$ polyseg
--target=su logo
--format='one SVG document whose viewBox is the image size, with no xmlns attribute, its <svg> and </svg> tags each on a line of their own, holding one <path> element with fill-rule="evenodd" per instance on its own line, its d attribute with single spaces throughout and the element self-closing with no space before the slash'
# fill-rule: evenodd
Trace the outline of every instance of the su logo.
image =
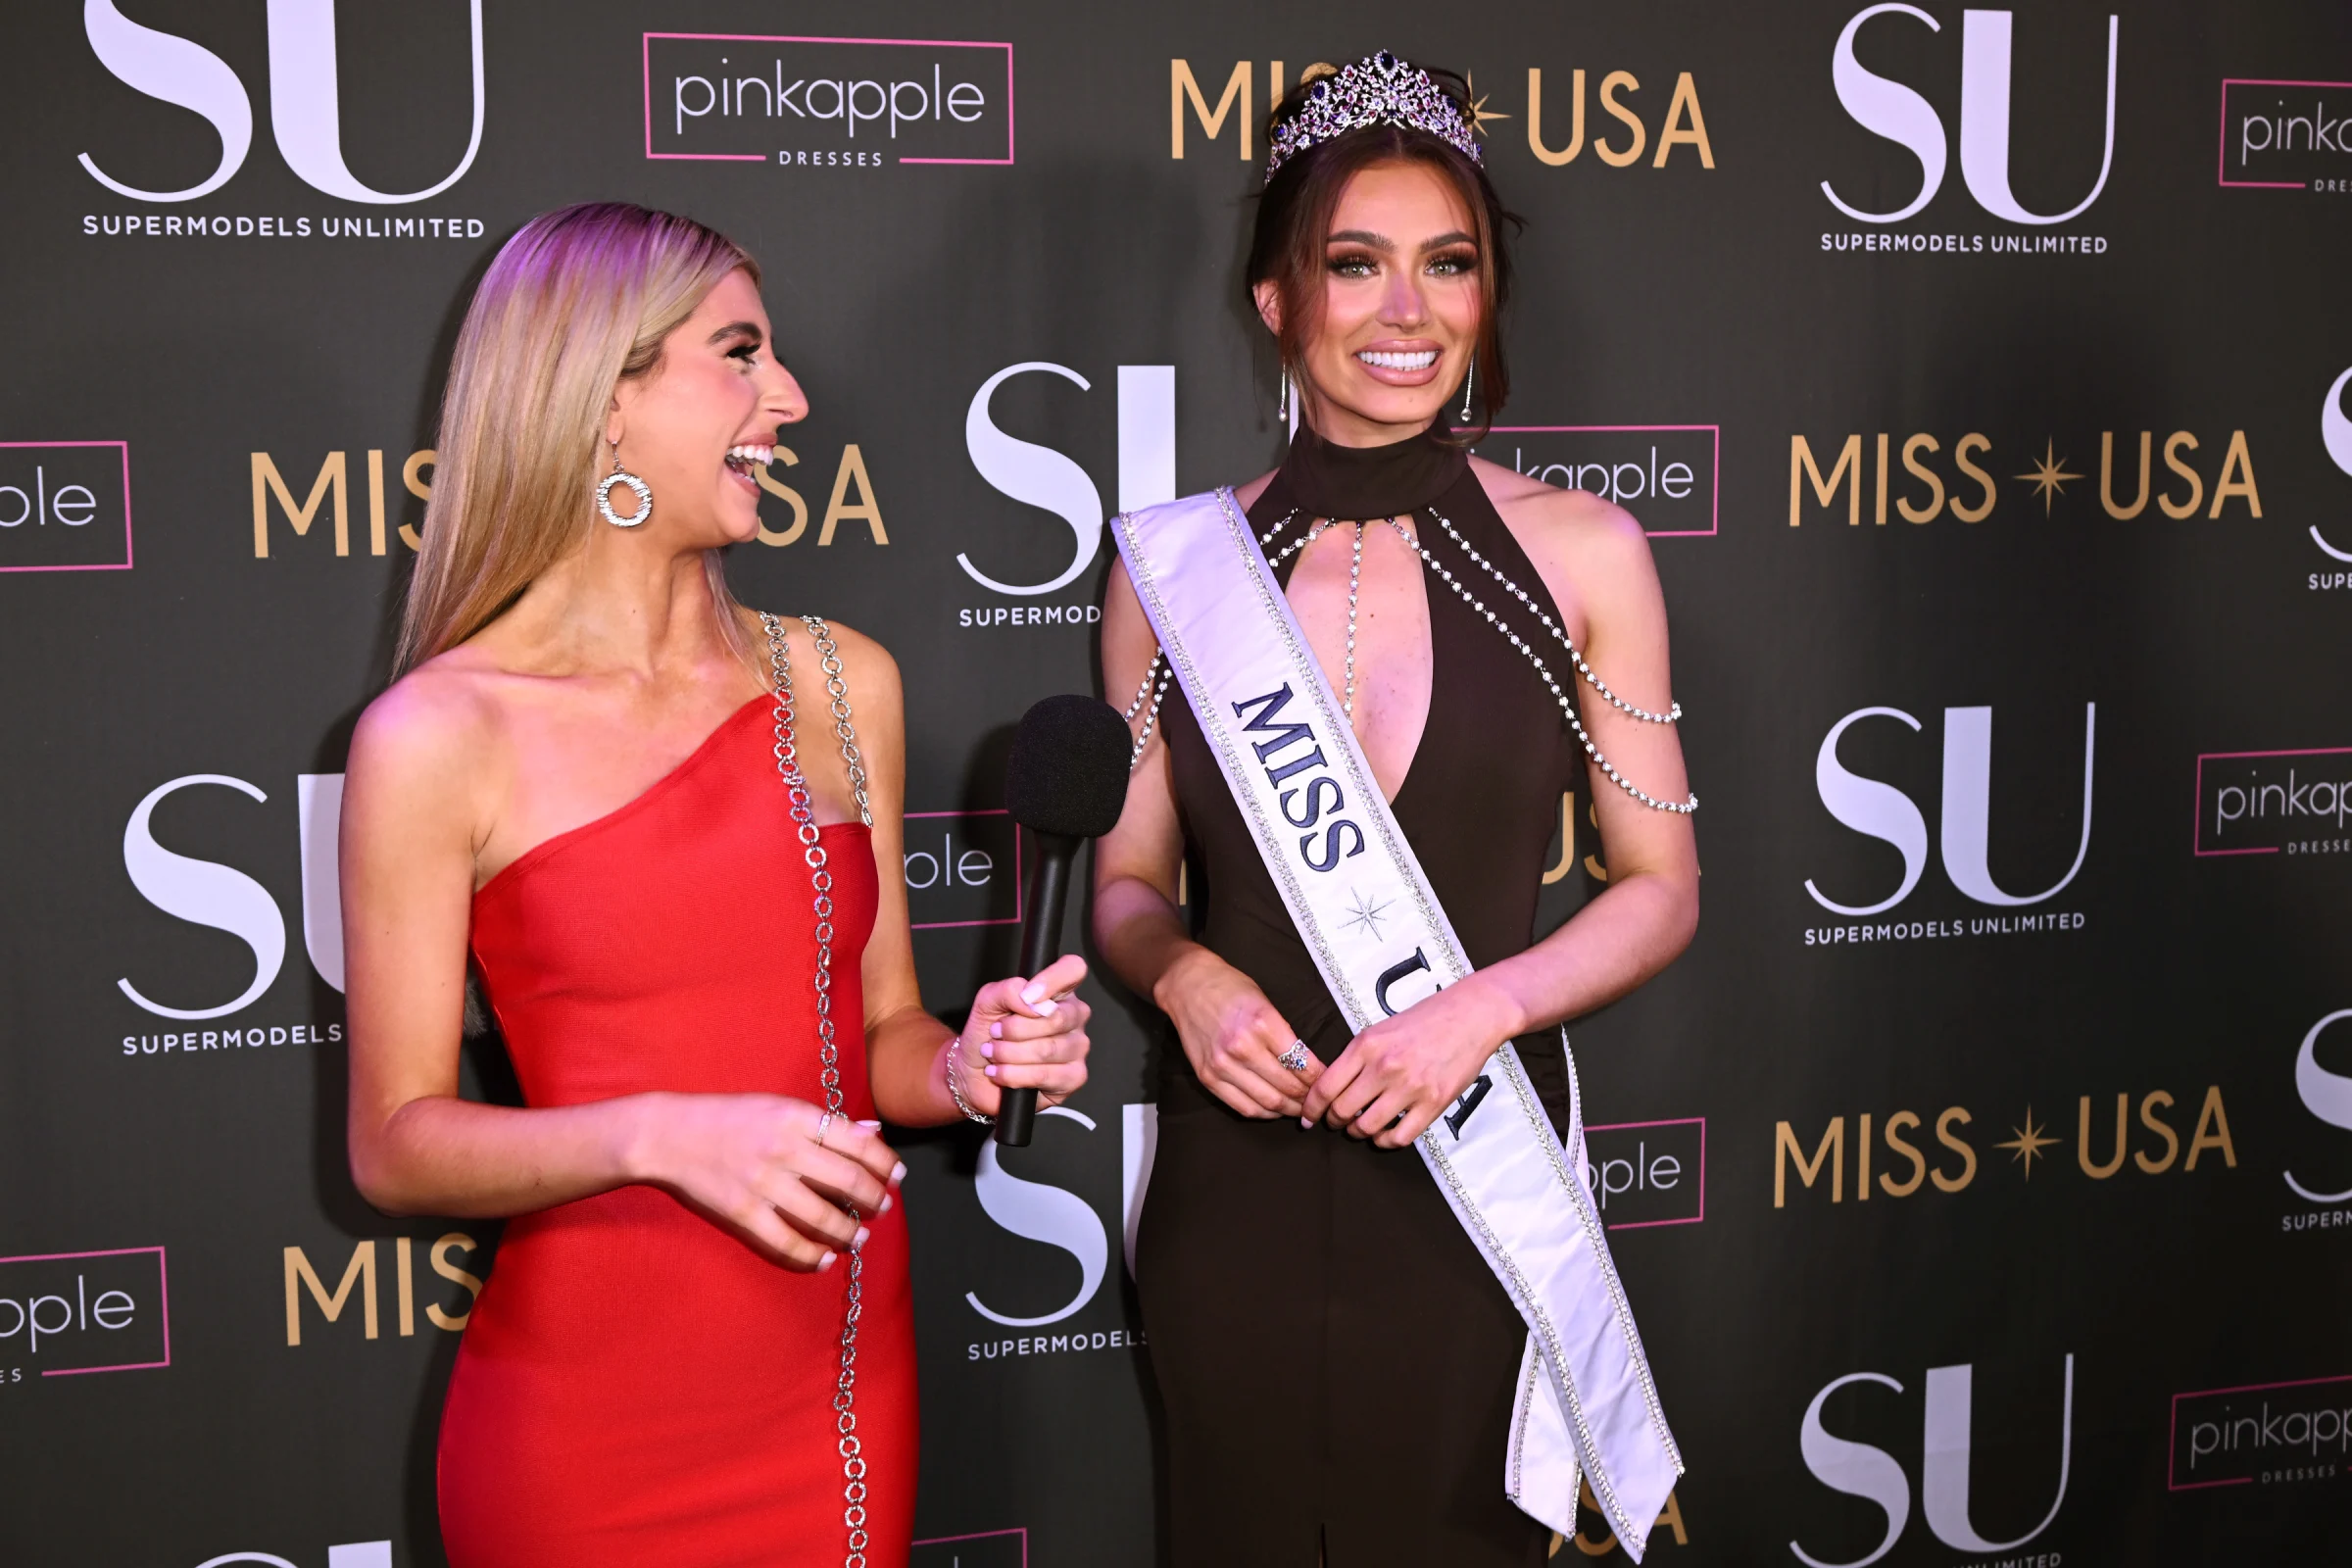
<svg viewBox="0 0 2352 1568">
<path fill-rule="evenodd" d="M 466 172 L 480 148 L 485 103 L 481 0 L 470 0 L 471 128 L 466 152 L 453 172 L 426 189 L 404 194 L 380 192 L 363 183 L 348 170 L 342 153 L 333 0 L 267 0 L 271 125 L 280 154 L 295 174 L 325 195 L 359 203 L 392 205 L 419 202 L 449 189 Z M 123 83 L 148 96 L 189 110 L 210 122 L 221 143 L 220 159 L 213 172 L 195 185 L 172 192 L 143 189 L 108 174 L 84 152 L 78 161 L 94 179 L 120 195 L 141 201 L 181 202 L 205 196 L 226 183 L 241 168 L 253 140 L 253 110 L 245 87 L 231 69 L 214 53 L 185 38 L 132 22 L 110 0 L 85 0 L 84 30 L 100 63 Z"/>
<path fill-rule="evenodd" d="M 2352 476 L 2352 419 L 2344 413 L 2342 399 L 2347 383 L 2352 383 L 2352 368 L 2348 368 L 2333 380 L 2322 402 L 2321 430 L 2325 448 L 2332 464 L 2348 476 Z M 2314 541 L 2323 552 L 2340 562 L 2352 563 L 2352 551 L 2339 550 L 2326 539 L 2315 523 L 2309 530 Z"/>
<path fill-rule="evenodd" d="M 975 582 L 999 594 L 1027 597 L 1056 592 L 1076 579 L 1097 559 L 1106 516 L 1095 482 L 1077 462 L 1058 450 L 1008 435 L 996 424 L 991 404 L 998 389 L 1013 377 L 1031 373 L 1054 374 L 1089 392 L 1092 384 L 1074 369 L 1049 362 L 1024 362 L 999 369 L 980 386 L 966 410 L 965 444 L 972 466 L 991 487 L 1006 497 L 1053 514 L 1069 531 L 1072 555 L 1069 564 L 1047 581 L 1029 584 L 1007 582 L 989 575 L 964 553 L 956 557 L 957 565 Z M 1118 510 L 1126 512 L 1175 499 L 1175 370 L 1173 366 L 1119 366 L 1116 388 Z"/>
<path fill-rule="evenodd" d="M 2085 704 L 2082 826 L 2077 856 L 2064 876 L 2046 890 L 2022 896 L 1998 888 L 1987 866 L 1992 712 L 1989 707 L 1947 708 L 1944 711 L 1941 828 L 1943 865 L 1951 883 L 1976 903 L 2016 907 L 2044 902 L 2068 886 L 2082 866 L 2090 837 L 2096 704 Z M 1856 917 L 1877 914 L 1902 902 L 1917 885 L 1927 866 L 1930 834 L 1917 803 L 1893 786 L 1849 772 L 1838 758 L 1838 743 L 1850 726 L 1872 717 L 1891 717 L 1918 732 L 1920 720 L 1894 708 L 1871 707 L 1847 713 L 1832 727 L 1819 749 L 1816 765 L 1817 791 L 1828 812 L 1846 827 L 1894 846 L 1903 858 L 1904 875 L 1895 892 L 1880 902 L 1850 906 L 1833 901 L 1808 878 L 1804 888 L 1818 905 L 1838 914 Z"/>
<path fill-rule="evenodd" d="M 2302 1040 L 2296 1059 L 2294 1077 L 2298 1098 L 2312 1115 L 2329 1126 L 2352 1131 L 2352 1076 L 2330 1070 L 2318 1060 L 2317 1049 L 2322 1035 L 2332 1025 L 2352 1017 L 2352 1009 L 2341 1009 L 2328 1014 L 2313 1025 Z M 2298 1196 L 2315 1204 L 2332 1205 L 2352 1201 L 2352 1188 L 2332 1193 L 2313 1191 L 2295 1178 L 2292 1172 L 2283 1172 L 2286 1185 Z"/>
<path fill-rule="evenodd" d="M 2074 1364 L 2071 1352 L 2064 1360 L 2064 1396 L 2056 1495 L 2041 1522 L 2012 1542 L 1985 1540 L 1970 1521 L 1970 1459 L 1972 1445 L 1973 1363 L 1927 1370 L 1920 1500 L 1931 1531 L 1938 1541 L 1955 1551 L 1974 1554 L 2009 1551 L 2037 1538 L 2055 1520 L 2064 1500 L 2070 1473 Z M 1902 1394 L 1903 1384 L 1879 1372 L 1861 1371 L 1837 1378 L 1817 1392 L 1804 1413 L 1798 1442 L 1806 1469 L 1827 1488 L 1875 1502 L 1886 1517 L 1884 1538 L 1869 1554 L 1840 1563 L 1825 1562 L 1791 1540 L 1789 1552 L 1809 1568 L 1865 1568 L 1885 1556 L 1896 1544 L 1908 1523 L 1913 1494 L 1901 1462 L 1884 1449 L 1834 1436 L 1823 1427 L 1823 1407 L 1834 1394 L 1850 1385 L 1870 1382 Z"/>
<path fill-rule="evenodd" d="M 2108 17 L 2104 148 L 2098 178 L 2085 198 L 2065 212 L 2044 216 L 2027 211 L 2010 191 L 2012 12 L 1970 9 L 1963 13 L 1960 160 L 1964 181 L 1978 204 L 1992 216 L 2025 225 L 2050 225 L 2077 218 L 2099 198 L 2111 171 L 2114 143 L 2118 21 Z M 1943 122 L 1935 108 L 1913 88 L 1864 69 L 1854 54 L 1855 38 L 1865 24 L 1886 13 L 1899 13 L 1940 32 L 1940 24 L 1927 12 L 1906 3 L 1875 4 L 1855 14 L 1840 32 L 1833 56 L 1833 82 L 1841 107 L 1863 128 L 1905 147 L 1918 159 L 1922 172 L 1921 188 L 1910 203 L 1893 212 L 1865 213 L 1840 198 L 1826 179 L 1820 189 L 1835 208 L 1857 222 L 1893 223 L 1912 218 L 1936 198 L 1946 172 L 1947 146 Z"/>
</svg>

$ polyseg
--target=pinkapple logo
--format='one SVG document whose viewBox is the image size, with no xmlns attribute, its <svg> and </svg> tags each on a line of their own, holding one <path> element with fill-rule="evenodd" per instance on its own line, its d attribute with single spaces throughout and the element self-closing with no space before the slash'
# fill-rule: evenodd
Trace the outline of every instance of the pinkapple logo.
<svg viewBox="0 0 2352 1568">
<path fill-rule="evenodd" d="M 57 1377 L 167 1367 L 171 1364 L 168 1288 L 164 1248 L 152 1247 L 0 1257 L 0 1383 L 22 1382 L 28 1376 Z"/>
<path fill-rule="evenodd" d="M 1011 43 L 946 40 L 835 38 L 713 33 L 648 32 L 642 36 L 646 155 L 650 160 L 771 161 L 790 168 L 880 168 L 893 165 L 1011 165 L 1014 161 L 1013 67 Z"/>
<path fill-rule="evenodd" d="M 905 875 L 908 893 L 912 930 L 1018 924 L 1022 916 L 1022 864 L 1018 827 L 1005 809 L 906 812 Z"/>
<path fill-rule="evenodd" d="M 0 572 L 128 570 L 133 565 L 126 442 L 118 441 L 0 442 Z"/>
<path fill-rule="evenodd" d="M 1692 1224 L 1703 1222 L 1706 1157 L 1705 1117 L 1692 1117 L 1586 1127 L 1586 1182 L 1599 1203 L 1605 1226 L 1611 1230 Z"/>
<path fill-rule="evenodd" d="M 1479 455 L 1548 484 L 1591 492 L 1630 510 L 1651 537 L 1714 537 L 1718 531 L 1720 426 L 1715 424 L 1661 424 L 1657 425 L 1494 426 L 1479 449 Z"/>
<path fill-rule="evenodd" d="M 2174 1492 L 2252 1484 L 2271 1485 L 2336 1478 L 2352 1471 L 2352 1375 L 2180 1393 L 2173 1396 L 2167 1490 Z"/>
<path fill-rule="evenodd" d="M 2221 144 L 2218 161 L 2218 182 L 2225 188 L 2307 190 L 2327 194 L 2352 194 L 2352 82 L 2226 77 L 2222 84 Z"/>
<path fill-rule="evenodd" d="M 2310 856 L 2352 852 L 2352 747 L 2199 755 L 2196 769 L 2197 811 L 2194 854 L 2198 858 L 2278 854 Z"/>
</svg>

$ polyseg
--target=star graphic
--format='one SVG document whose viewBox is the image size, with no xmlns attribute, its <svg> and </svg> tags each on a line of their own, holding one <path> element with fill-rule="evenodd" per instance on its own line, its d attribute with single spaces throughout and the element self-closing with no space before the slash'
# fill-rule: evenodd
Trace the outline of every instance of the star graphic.
<svg viewBox="0 0 2352 1568">
<path fill-rule="evenodd" d="M 1349 917 L 1343 923 L 1350 927 L 1360 925 L 1375 939 L 1379 934 L 1379 919 L 1384 911 L 1391 906 L 1391 903 L 1372 904 L 1360 890 L 1353 893 L 1354 902 L 1350 908 Z"/>
<path fill-rule="evenodd" d="M 1470 74 L 1465 79 L 1470 97 L 1471 129 L 1474 136 L 1484 140 L 1486 122 L 1513 118 L 1507 114 L 1485 110 L 1487 95 L 1480 95 L 1476 93 L 1474 74 Z"/>
<path fill-rule="evenodd" d="M 2044 499 L 2046 517 L 2050 515 L 2054 496 L 2062 492 L 2064 483 L 2081 478 L 2082 474 L 2070 472 L 2063 469 L 2063 460 L 2054 459 L 2054 440 L 2045 443 L 2045 458 L 2038 462 L 2034 470 L 2013 476 L 2018 479 L 2032 483 Z"/>
<path fill-rule="evenodd" d="M 2027 1109 L 2024 1128 L 2012 1128 L 2017 1135 L 2015 1139 L 1998 1144 L 1993 1147 L 2014 1151 L 2013 1160 L 2024 1161 L 2026 1179 L 2030 1180 L 2032 1163 L 2042 1149 L 2054 1146 L 2060 1141 L 2042 1136 L 2044 1129 L 2036 1126 L 2030 1105 Z"/>
</svg>

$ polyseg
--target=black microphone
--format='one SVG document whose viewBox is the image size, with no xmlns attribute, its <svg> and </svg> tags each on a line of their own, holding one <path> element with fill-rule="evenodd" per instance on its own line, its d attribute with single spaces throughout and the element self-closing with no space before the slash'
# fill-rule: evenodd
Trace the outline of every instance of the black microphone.
<svg viewBox="0 0 2352 1568">
<path fill-rule="evenodd" d="M 1127 722 L 1115 709 L 1093 697 L 1065 693 L 1034 703 L 1019 722 L 1008 757 L 1004 799 L 1010 816 L 1036 838 L 1039 854 L 1026 892 L 1017 973 L 1034 978 L 1057 957 L 1070 865 L 1081 841 L 1104 835 L 1117 823 L 1125 802 L 1132 748 Z M 1037 1107 L 1034 1088 L 1004 1088 L 994 1136 L 1000 1144 L 1018 1147 L 1030 1143 Z"/>
</svg>

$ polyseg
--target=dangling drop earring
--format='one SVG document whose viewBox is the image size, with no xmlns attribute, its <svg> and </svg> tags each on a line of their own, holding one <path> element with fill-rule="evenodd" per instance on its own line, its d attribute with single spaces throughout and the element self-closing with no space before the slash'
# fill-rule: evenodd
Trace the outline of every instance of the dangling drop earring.
<svg viewBox="0 0 2352 1568">
<path fill-rule="evenodd" d="M 612 441 L 613 469 L 594 487 L 597 508 L 606 520 L 618 528 L 636 528 L 649 519 L 653 505 L 653 494 L 650 486 L 639 476 L 623 469 L 617 455 L 617 443 Z M 610 492 L 616 483 L 628 486 L 638 498 L 639 506 L 634 514 L 624 517 L 613 511 L 610 503 Z"/>
<path fill-rule="evenodd" d="M 1472 392 L 1475 382 L 1475 356 L 1473 356 L 1465 380 L 1464 396 L 1460 414 L 1461 422 L 1467 425 L 1471 416 Z"/>
<path fill-rule="evenodd" d="M 1278 400 L 1278 416 L 1285 425 L 1287 430 L 1295 428 L 1295 416 L 1293 411 L 1294 391 L 1287 364 L 1281 373 Z"/>
</svg>

